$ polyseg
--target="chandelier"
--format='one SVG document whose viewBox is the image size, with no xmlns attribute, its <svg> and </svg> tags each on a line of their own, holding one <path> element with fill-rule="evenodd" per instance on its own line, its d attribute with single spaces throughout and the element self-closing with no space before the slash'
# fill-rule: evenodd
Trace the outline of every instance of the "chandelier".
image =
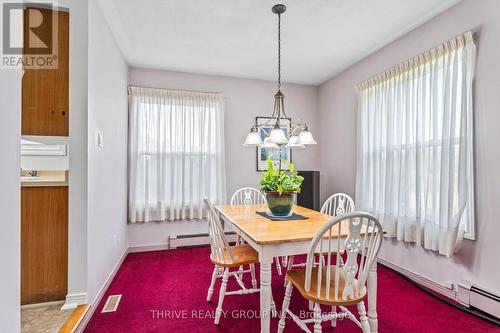
<svg viewBox="0 0 500 333">
<path fill-rule="evenodd" d="M 284 106 L 284 95 L 281 91 L 281 16 L 286 10 L 286 6 L 282 4 L 277 4 L 271 8 L 273 12 L 278 15 L 278 90 L 274 97 L 274 110 L 272 115 L 267 122 L 253 126 L 247 136 L 243 146 L 262 146 L 268 148 L 282 148 L 283 146 L 287 148 L 305 148 L 305 146 L 317 144 L 308 128 L 307 124 L 292 121 L 286 114 Z M 269 128 L 271 124 L 275 124 L 269 134 L 268 131 L 262 131 L 265 139 L 262 139 L 259 129 L 265 127 Z M 284 128 L 280 125 L 286 122 L 285 120 L 290 122 L 290 128 Z"/>
</svg>

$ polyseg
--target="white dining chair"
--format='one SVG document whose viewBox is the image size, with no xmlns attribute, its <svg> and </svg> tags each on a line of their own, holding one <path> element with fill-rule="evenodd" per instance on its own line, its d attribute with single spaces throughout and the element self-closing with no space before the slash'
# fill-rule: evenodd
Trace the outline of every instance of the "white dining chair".
<svg viewBox="0 0 500 333">
<path fill-rule="evenodd" d="M 248 244 L 243 244 L 230 246 L 225 236 L 225 233 L 220 220 L 213 206 L 206 197 L 204 201 L 207 214 L 207 220 L 209 228 L 209 233 L 211 253 L 210 259 L 214 266 L 211 280 L 207 295 L 207 301 L 211 301 L 215 285 L 217 278 L 222 277 L 222 282 L 220 287 L 218 304 L 216 309 L 214 323 L 219 325 L 223 303 L 225 296 L 234 295 L 241 295 L 259 292 L 255 275 L 255 263 L 259 263 L 259 257 L 257 252 Z M 252 288 L 246 288 L 238 271 L 231 271 L 232 268 L 243 266 L 249 264 L 252 282 Z M 231 276 L 235 278 L 240 289 L 233 291 L 227 291 L 227 286 L 228 280 Z M 273 298 L 271 304 L 271 309 L 274 317 L 276 314 L 276 308 Z"/>
<path fill-rule="evenodd" d="M 264 196 L 261 192 L 254 188 L 248 187 L 244 187 L 237 190 L 233 195 L 230 201 L 230 205 L 245 205 L 264 204 L 267 202 Z M 282 275 L 281 265 L 278 258 L 275 258 L 275 262 L 278 275 Z M 236 243 L 238 244 L 244 243 L 242 239 L 238 234 Z M 240 267 L 240 271 L 242 270 Z"/>
<path fill-rule="evenodd" d="M 370 328 L 364 303 L 367 292 L 366 282 L 369 272 L 379 252 L 383 232 L 382 227 L 377 218 L 369 214 L 360 212 L 354 212 L 345 214 L 333 219 L 324 225 L 316 234 L 312 241 L 307 256 L 306 267 L 288 270 L 286 274 L 287 285 L 278 328 L 278 333 L 284 332 L 286 315 L 289 315 L 304 332 L 311 332 L 306 324 L 314 323 L 314 333 L 322 332 L 321 323 L 330 320 L 333 327 L 337 317 L 348 318 L 361 328 L 363 333 L 370 333 Z M 289 310 L 292 291 L 294 287 L 298 290 L 303 297 L 314 303 L 314 314 L 313 318 L 302 319 Z M 334 255 L 344 250 L 347 252 L 347 259 L 344 266 L 340 266 L 340 256 Z M 320 260 L 317 265 L 314 265 L 316 253 L 325 253 L 325 263 Z M 359 320 L 345 306 L 357 305 Z M 331 311 L 323 313 L 320 305 L 326 305 L 330 307 Z M 348 232 L 345 240 L 341 240 L 336 236 Z M 337 314 L 337 306 L 341 311 Z M 332 257 L 336 257 L 333 264 Z"/>
<path fill-rule="evenodd" d="M 338 217 L 346 213 L 349 213 L 355 211 L 355 207 L 353 199 L 349 195 L 342 193 L 337 193 L 330 196 L 324 203 L 320 211 L 320 212 L 333 217 Z M 289 256 L 287 264 L 287 270 L 288 270 L 294 267 L 305 267 L 305 263 L 294 264 L 294 256 Z M 337 256 L 340 258 L 340 266 L 343 266 L 344 262 L 342 257 L 343 253 L 341 253 Z M 314 310 L 313 306 L 313 302 L 309 302 L 309 308 L 312 312 Z M 333 319 L 333 325 L 336 326 L 335 320 L 337 319 Z M 320 257 L 319 252 L 315 256 Z M 284 284 L 286 285 L 287 282 L 285 278 Z M 324 257 L 321 257 L 321 260 L 324 260 Z"/>
<path fill-rule="evenodd" d="M 355 207 L 353 199 L 349 195 L 342 193 L 337 193 L 330 196 L 324 203 L 320 211 L 320 212 L 333 217 L 338 217 L 346 213 L 355 211 Z M 294 264 L 294 257 L 290 256 L 287 261 L 287 270 L 293 267 L 304 267 L 306 263 Z M 343 265 L 343 260 L 340 255 L 341 265 Z"/>
<path fill-rule="evenodd" d="M 355 205 L 353 199 L 349 195 L 342 193 L 337 193 L 330 196 L 325 202 L 322 207 L 320 211 L 325 214 L 329 215 L 333 217 L 337 217 L 347 213 L 355 211 Z"/>
</svg>

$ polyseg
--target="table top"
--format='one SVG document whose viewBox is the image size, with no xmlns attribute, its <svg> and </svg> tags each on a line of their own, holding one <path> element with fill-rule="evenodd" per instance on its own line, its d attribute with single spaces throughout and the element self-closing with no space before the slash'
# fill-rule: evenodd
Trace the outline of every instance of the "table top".
<svg viewBox="0 0 500 333">
<path fill-rule="evenodd" d="M 268 244 L 275 244 L 293 242 L 310 241 L 324 224 L 334 218 L 327 215 L 310 209 L 299 206 L 294 206 L 294 212 L 309 218 L 304 220 L 296 220 L 274 221 L 257 214 L 257 211 L 262 212 L 267 210 L 267 204 L 259 205 L 219 205 L 215 207 L 224 217 L 228 219 L 239 229 L 250 237 L 255 243 L 263 245 Z M 348 227 L 347 223 L 342 223 L 340 237 L 346 237 L 348 234 Z M 338 237 L 338 235 L 332 234 L 332 237 Z"/>
</svg>

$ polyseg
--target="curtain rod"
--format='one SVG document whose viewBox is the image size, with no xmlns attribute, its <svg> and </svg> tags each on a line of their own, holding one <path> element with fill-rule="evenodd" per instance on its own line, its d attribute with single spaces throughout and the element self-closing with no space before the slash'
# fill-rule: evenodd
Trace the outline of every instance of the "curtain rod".
<svg viewBox="0 0 500 333">
<path fill-rule="evenodd" d="M 197 93 L 210 94 L 223 95 L 223 93 L 219 92 L 214 92 L 200 91 L 192 90 L 178 89 L 164 88 L 156 87 L 142 86 L 132 85 L 128 85 L 127 90 L 129 95 L 129 88 L 143 88 L 150 89 L 167 90 L 177 92 L 186 92 Z"/>
</svg>

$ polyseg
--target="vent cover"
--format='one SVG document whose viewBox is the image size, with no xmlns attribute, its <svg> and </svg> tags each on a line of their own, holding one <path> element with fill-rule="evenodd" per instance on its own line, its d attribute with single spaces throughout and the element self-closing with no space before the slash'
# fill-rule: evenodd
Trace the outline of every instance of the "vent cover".
<svg viewBox="0 0 500 333">
<path fill-rule="evenodd" d="M 116 311 L 122 296 L 121 294 L 117 295 L 110 295 L 107 300 L 101 312 L 101 313 L 114 312 Z"/>
</svg>

